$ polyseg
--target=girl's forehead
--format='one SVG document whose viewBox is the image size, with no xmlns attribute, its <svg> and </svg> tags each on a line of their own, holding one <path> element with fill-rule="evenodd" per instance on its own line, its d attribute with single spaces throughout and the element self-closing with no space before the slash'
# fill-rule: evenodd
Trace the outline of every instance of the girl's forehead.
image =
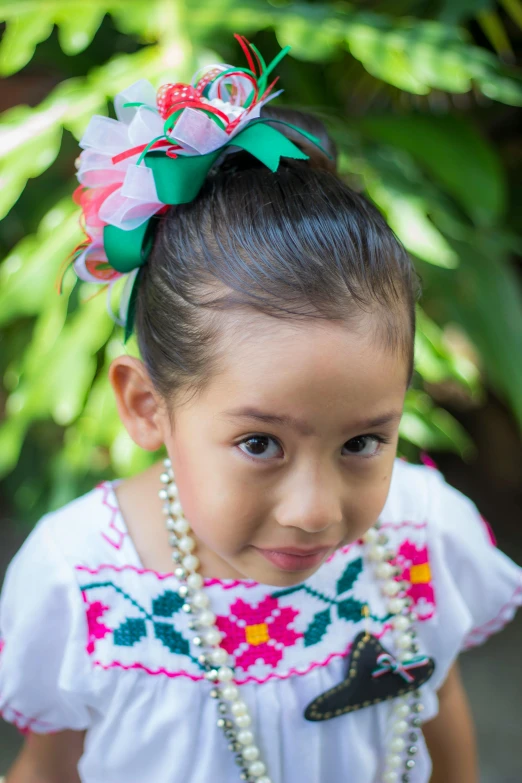
<svg viewBox="0 0 522 783">
<path fill-rule="evenodd" d="M 244 326 L 239 323 L 232 326 L 222 344 L 222 368 L 225 374 L 244 376 L 247 366 L 251 375 L 265 372 L 271 368 L 283 370 L 285 376 L 302 376 L 311 373 L 315 376 L 320 368 L 321 372 L 339 376 L 344 382 L 346 376 L 353 376 L 355 366 L 361 371 L 374 367 L 376 362 L 381 366 L 402 368 L 402 359 L 375 337 L 375 327 L 371 316 L 353 325 L 324 319 L 309 319 L 297 322 L 280 319 L 261 317 L 254 322 Z"/>
<path fill-rule="evenodd" d="M 229 329 L 220 351 L 219 371 L 215 373 L 203 394 L 203 400 L 224 410 L 250 408 L 281 411 L 299 408 L 304 415 L 332 409 L 350 411 L 362 415 L 372 411 L 377 414 L 402 409 L 406 385 L 406 360 L 374 338 L 371 324 L 359 323 L 356 329 L 338 322 L 311 320 L 293 322 L 259 317 L 242 329 L 238 322 Z"/>
</svg>

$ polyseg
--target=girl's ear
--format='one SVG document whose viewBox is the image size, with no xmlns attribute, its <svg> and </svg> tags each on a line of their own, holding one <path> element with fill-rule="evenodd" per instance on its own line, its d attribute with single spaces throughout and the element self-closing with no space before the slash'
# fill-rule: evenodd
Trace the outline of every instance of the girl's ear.
<svg viewBox="0 0 522 783">
<path fill-rule="evenodd" d="M 153 386 L 143 362 L 133 357 L 122 355 L 113 360 L 109 369 L 109 379 L 115 395 L 119 416 L 132 440 L 139 446 L 145 450 L 154 451 L 162 447 L 164 443 L 164 430 L 168 417 L 166 410 Z"/>
</svg>

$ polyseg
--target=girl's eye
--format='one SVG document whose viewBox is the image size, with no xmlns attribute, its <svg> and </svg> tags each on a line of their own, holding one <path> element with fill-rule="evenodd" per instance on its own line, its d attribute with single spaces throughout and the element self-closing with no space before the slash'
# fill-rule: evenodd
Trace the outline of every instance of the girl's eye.
<svg viewBox="0 0 522 783">
<path fill-rule="evenodd" d="M 272 437 L 264 435 L 254 435 L 239 443 L 238 445 L 242 451 L 251 457 L 263 459 L 269 459 L 278 456 L 277 451 L 281 450 L 279 445 Z M 243 446 L 246 448 L 241 448 Z"/>
<path fill-rule="evenodd" d="M 367 457 L 375 456 L 380 449 L 382 443 L 388 443 L 390 439 L 375 435 L 362 435 L 351 439 L 345 444 L 345 448 L 351 449 L 350 453 L 353 455 L 355 454 Z"/>
<path fill-rule="evenodd" d="M 272 437 L 265 435 L 253 435 L 242 441 L 238 445 L 241 451 L 250 457 L 262 460 L 268 460 L 275 457 L 280 456 L 281 448 L 277 441 Z M 343 446 L 349 450 L 349 454 L 367 457 L 375 456 L 379 451 L 382 444 L 390 442 L 389 438 L 376 435 L 363 435 L 353 438 Z"/>
</svg>

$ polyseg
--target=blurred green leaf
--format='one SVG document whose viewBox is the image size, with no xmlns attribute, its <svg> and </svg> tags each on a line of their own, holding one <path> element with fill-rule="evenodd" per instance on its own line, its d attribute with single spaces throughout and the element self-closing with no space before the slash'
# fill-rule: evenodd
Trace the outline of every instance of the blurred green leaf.
<svg viewBox="0 0 522 783">
<path fill-rule="evenodd" d="M 404 410 L 399 429 L 400 435 L 424 450 L 450 450 L 456 452 L 465 460 L 471 460 L 476 455 L 476 448 L 471 439 L 460 424 L 448 412 L 441 408 L 437 408 L 427 394 L 417 390 L 410 389 L 407 393 Z"/>
<path fill-rule="evenodd" d="M 347 22 L 346 39 L 352 55 L 362 63 L 369 73 L 403 90 L 421 95 L 426 94 L 433 88 L 457 93 L 469 91 L 474 83 L 487 95 L 503 102 L 519 106 L 522 102 L 522 85 L 517 74 L 500 65 L 495 57 L 483 49 L 469 44 L 457 28 L 437 22 L 409 19 L 393 20 L 377 14 L 359 13 Z"/>
<path fill-rule="evenodd" d="M 425 381 L 432 383 L 439 383 L 448 379 L 453 379 L 467 389 L 472 395 L 476 395 L 481 389 L 479 369 L 470 359 L 459 354 L 445 343 L 442 331 L 438 325 L 426 315 L 422 308 L 417 307 L 417 326 L 415 344 L 415 367 Z"/>
<path fill-rule="evenodd" d="M 51 209 L 42 220 L 37 233 L 21 240 L 0 266 L 0 325 L 6 324 L 15 317 L 35 315 L 51 301 L 58 308 L 55 284 L 59 269 L 73 249 L 82 239 L 78 218 L 78 210 L 71 198 L 65 198 Z"/>
<path fill-rule="evenodd" d="M 16 72 L 25 66 L 31 59 L 38 44 L 48 38 L 53 28 L 53 21 L 44 13 L 34 11 L 30 16 L 14 19 L 8 23 L 0 44 L 0 75 L 5 77 Z"/>
<path fill-rule="evenodd" d="M 297 6 L 294 11 L 291 6 L 281 17 L 277 25 L 277 36 L 281 46 L 292 46 L 292 56 L 311 61 L 320 61 L 329 60 L 337 56 L 344 42 L 344 27 L 341 19 L 325 15 L 323 8 L 319 6 L 307 6 L 304 10 L 302 6 Z M 311 36 L 311 27 L 313 27 L 313 33 Z"/>
<path fill-rule="evenodd" d="M 39 176 L 54 162 L 59 152 L 62 138 L 62 128 L 56 125 L 52 125 L 46 129 L 42 129 L 35 140 L 30 127 L 22 124 L 12 127 L 0 122 L 0 143 L 3 147 L 3 153 L 0 157 L 0 220 L 4 217 L 18 199 L 28 179 Z M 37 119 L 33 114 L 33 120 Z"/>
<path fill-rule="evenodd" d="M 17 463 L 27 430 L 27 422 L 21 417 L 14 415 L 0 424 L 0 478 L 7 474 Z"/>
<path fill-rule="evenodd" d="M 266 0 L 244 0 L 240 2 L 236 0 L 191 0 L 190 5 L 184 7 L 191 12 L 185 16 L 186 29 L 192 40 L 215 39 L 216 33 L 224 31 L 248 35 L 271 26 L 275 20 L 280 18 L 280 12 L 285 13 L 289 10 L 292 15 L 296 6 L 278 7 L 276 2 L 266 2 Z M 305 13 L 311 8 L 311 4 L 306 4 Z"/>
<path fill-rule="evenodd" d="M 428 294 L 439 320 L 456 322 L 462 325 L 481 355 L 487 368 L 488 380 L 499 396 L 507 401 L 522 430 L 522 363 L 518 360 L 522 353 L 522 292 L 520 282 L 513 268 L 502 259 L 502 253 L 497 249 L 496 258 L 486 244 L 486 240 L 478 238 L 475 244 L 455 243 L 460 259 L 459 268 L 450 272 L 427 266 L 423 272 Z M 448 286 L 452 292 L 448 296 Z"/>
<path fill-rule="evenodd" d="M 521 0 L 500 0 L 500 4 L 502 5 L 506 12 L 517 25 L 522 29 L 522 4 Z"/>
<path fill-rule="evenodd" d="M 494 0 L 443 0 L 439 13 L 439 17 L 440 21 L 451 24 L 457 24 L 464 20 L 474 16 L 479 11 L 492 8 L 495 4 Z"/>
<path fill-rule="evenodd" d="M 477 20 L 486 36 L 489 40 L 496 52 L 505 56 L 506 54 L 513 55 L 513 53 L 507 32 L 500 16 L 495 10 L 484 10 L 478 12 L 476 15 Z"/>
<path fill-rule="evenodd" d="M 67 319 L 67 300 L 63 297 L 59 307 L 50 299 L 37 320 L 31 343 L 24 357 L 19 383 L 16 389 L 7 399 L 6 408 L 8 421 L 13 418 L 20 423 L 18 429 L 11 425 L 7 426 L 7 432 L 11 439 L 7 457 L 4 457 L 4 470 L 13 467 L 9 460 L 17 456 L 16 436 L 23 432 L 22 421 L 26 428 L 33 420 L 51 416 L 57 424 L 64 426 L 78 417 L 84 405 L 96 371 L 95 355 L 108 339 L 113 327 L 109 319 L 100 316 L 106 311 L 103 296 L 85 304 Z"/>
<path fill-rule="evenodd" d="M 408 250 L 429 263 L 448 268 L 455 268 L 458 264 L 458 257 L 444 236 L 433 223 L 430 216 L 429 188 L 418 188 L 422 181 L 422 176 L 411 160 L 392 147 L 361 150 L 361 158 L 350 160 L 351 170 L 361 175 L 366 191 L 385 215 L 388 222 Z"/>
<path fill-rule="evenodd" d="M 73 3 L 59 10 L 55 16 L 55 20 L 59 27 L 58 39 L 63 50 L 67 55 L 74 55 L 84 50 L 92 41 L 100 25 L 105 14 L 105 3 L 101 4 L 94 3 L 86 4 Z"/>
<path fill-rule="evenodd" d="M 497 155 L 484 138 L 480 136 L 472 126 L 456 116 L 424 116 L 420 115 L 398 116 L 387 116 L 363 118 L 358 124 L 365 133 L 380 141 L 408 151 L 413 157 L 457 199 L 476 223 L 484 225 L 493 225 L 505 211 L 506 193 L 505 176 Z"/>
<path fill-rule="evenodd" d="M 436 265 L 448 268 L 455 268 L 458 264 L 458 257 L 444 237 L 432 223 L 426 213 L 426 209 L 422 197 L 416 197 L 402 193 L 385 182 L 372 181 L 368 179 L 366 183 L 368 193 L 383 211 L 389 224 L 408 250 L 419 258 Z"/>
</svg>

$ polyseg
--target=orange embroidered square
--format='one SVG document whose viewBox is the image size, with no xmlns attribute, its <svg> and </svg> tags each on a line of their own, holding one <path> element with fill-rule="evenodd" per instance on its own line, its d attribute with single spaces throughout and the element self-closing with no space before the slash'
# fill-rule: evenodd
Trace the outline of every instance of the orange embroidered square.
<svg viewBox="0 0 522 783">
<path fill-rule="evenodd" d="M 412 584 L 426 583 L 430 582 L 431 578 L 431 572 L 430 567 L 428 562 L 412 565 L 410 569 L 410 580 Z"/>
<path fill-rule="evenodd" d="M 269 639 L 268 627 L 266 623 L 247 625 L 245 628 L 245 634 L 246 640 L 250 645 L 257 646 L 268 641 Z"/>
</svg>

